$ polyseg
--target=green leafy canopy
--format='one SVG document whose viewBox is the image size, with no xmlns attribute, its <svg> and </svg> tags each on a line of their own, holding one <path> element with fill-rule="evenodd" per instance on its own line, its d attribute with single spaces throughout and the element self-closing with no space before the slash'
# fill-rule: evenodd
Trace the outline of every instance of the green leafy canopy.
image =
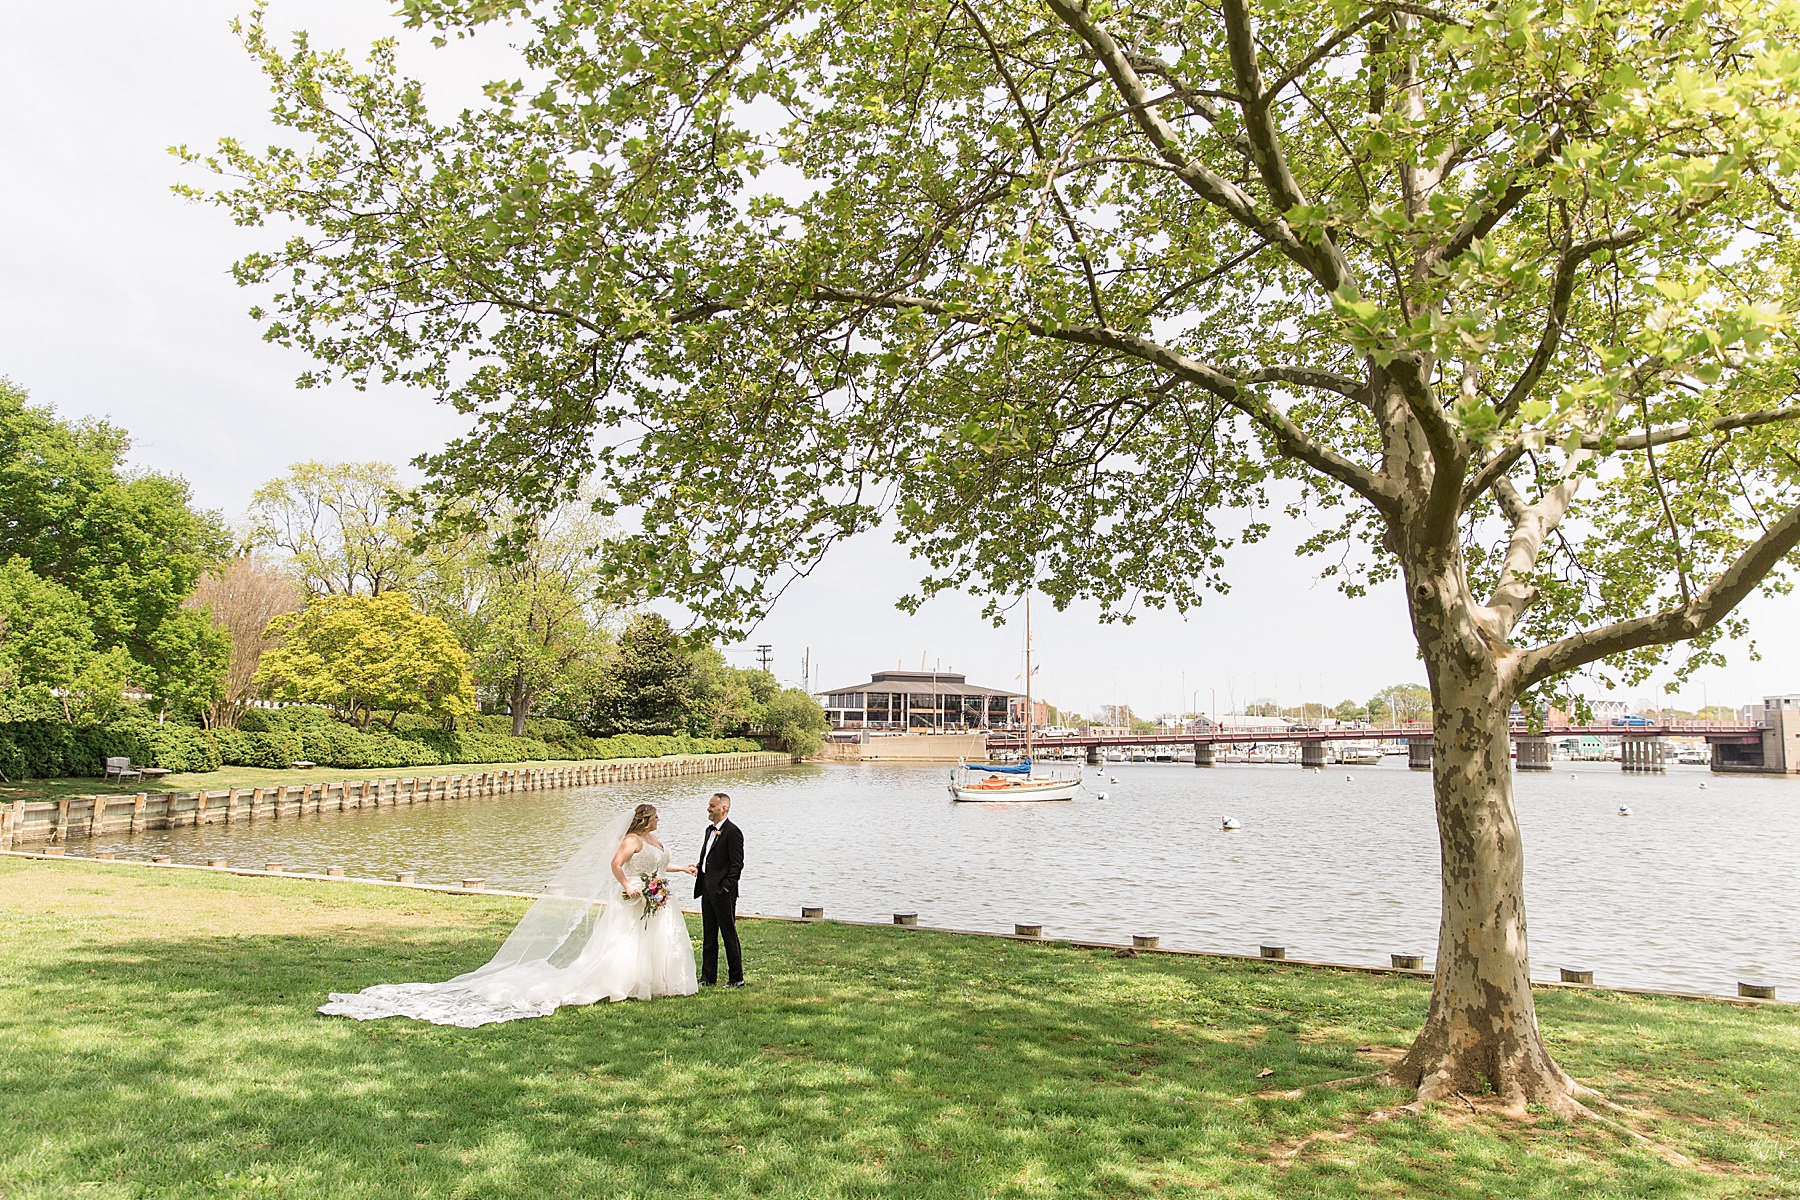
<svg viewBox="0 0 1800 1200">
<path fill-rule="evenodd" d="M 891 519 L 929 568 L 920 596 L 961 585 L 1003 600 L 1030 586 L 1125 613 L 1135 602 L 1189 606 L 1227 583 L 1225 552 L 1266 532 L 1271 497 L 1296 497 L 1322 530 L 1307 543 L 1352 592 L 1404 571 L 1415 607 L 1456 596 L 1462 650 L 1533 643 L 1507 670 L 1515 693 L 1600 659 L 1640 676 L 1671 641 L 1693 637 L 1702 662 L 1738 599 L 1774 573 L 1799 538 L 1793 433 L 1796 172 L 1800 165 L 1800 9 L 1785 0 L 1506 2 L 1092 0 L 507 3 L 407 0 L 406 21 L 450 38 L 503 19 L 520 38 L 521 80 L 490 84 L 483 104 L 440 121 L 383 42 L 364 67 L 301 41 L 284 51 L 254 16 L 242 36 L 271 81 L 292 145 L 189 156 L 230 177 L 211 197 L 246 225 L 289 217 L 301 232 L 238 263 L 239 280 L 268 293 L 268 337 L 309 350 L 321 378 L 403 380 L 476 414 L 475 433 L 427 460 L 439 496 L 494 494 L 548 506 L 593 472 L 640 522 L 611 546 L 614 576 L 686 602 L 718 628 L 743 628 L 837 539 Z"/>
<path fill-rule="evenodd" d="M 65 422 L 47 407 L 31 404 L 24 390 L 0 376 L 0 563 L 7 563 L 12 599 L 38 612 L 40 645 L 30 652 L 42 666 L 50 644 L 61 646 L 59 671 L 82 675 L 81 661 L 107 665 L 85 691 L 93 696 L 110 687 L 114 696 L 100 707 L 116 706 L 118 689 L 126 681 L 150 689 L 164 710 L 191 711 L 205 704 L 218 687 L 228 647 L 202 614 L 182 609 L 200 576 L 226 554 L 231 539 L 219 514 L 197 510 L 184 479 L 130 468 L 125 458 L 131 443 L 127 433 L 101 420 Z M 16 613 L 21 629 L 32 621 Z M 21 570 L 39 581 L 27 584 Z"/>
</svg>

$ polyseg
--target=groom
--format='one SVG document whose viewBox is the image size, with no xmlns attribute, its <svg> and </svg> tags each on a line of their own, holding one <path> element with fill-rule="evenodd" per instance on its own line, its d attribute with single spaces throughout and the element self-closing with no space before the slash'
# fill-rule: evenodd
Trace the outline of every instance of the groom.
<svg viewBox="0 0 1800 1200">
<path fill-rule="evenodd" d="M 735 910 L 744 859 L 742 832 L 728 819 L 730 796 L 717 792 L 708 802 L 709 826 L 705 834 L 699 859 L 694 868 L 696 879 L 694 895 L 701 900 L 704 944 L 700 984 L 717 985 L 718 943 L 724 941 L 729 974 L 728 986 L 741 988 L 744 984 L 741 950 L 735 924 Z"/>
</svg>

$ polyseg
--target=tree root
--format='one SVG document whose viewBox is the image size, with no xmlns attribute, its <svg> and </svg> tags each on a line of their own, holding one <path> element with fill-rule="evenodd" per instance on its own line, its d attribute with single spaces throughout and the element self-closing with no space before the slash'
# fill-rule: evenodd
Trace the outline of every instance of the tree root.
<svg viewBox="0 0 1800 1200">
<path fill-rule="evenodd" d="M 1554 1115 L 1570 1121 L 1592 1121 L 1620 1134 L 1674 1166 L 1694 1166 L 1692 1160 L 1675 1149 L 1639 1131 L 1623 1120 L 1596 1111 L 1601 1108 L 1625 1118 L 1643 1120 L 1643 1116 L 1558 1071 L 1560 1078 L 1550 1096 L 1539 1098 L 1537 1103 Z M 1418 1116 L 1437 1104 L 1461 1103 L 1475 1117 L 1486 1110 L 1517 1120 L 1528 1118 L 1529 1110 L 1521 1095 L 1483 1106 L 1451 1084 L 1448 1072 L 1440 1071 L 1423 1079 L 1417 1086 L 1413 1101 L 1392 1109 L 1373 1112 L 1355 1129 L 1318 1132 L 1273 1155 L 1278 1162 L 1291 1162 L 1311 1144 L 1329 1140 L 1344 1140 L 1372 1124 L 1404 1116 Z M 1299 1099 L 1312 1089 L 1342 1090 L 1363 1086 L 1405 1086 L 1391 1071 L 1384 1071 L 1320 1082 L 1275 1094 L 1282 1099 Z"/>
</svg>

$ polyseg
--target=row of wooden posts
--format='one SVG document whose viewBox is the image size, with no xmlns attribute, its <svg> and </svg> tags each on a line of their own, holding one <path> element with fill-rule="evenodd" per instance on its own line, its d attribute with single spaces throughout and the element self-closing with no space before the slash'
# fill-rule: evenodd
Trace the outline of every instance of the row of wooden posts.
<svg viewBox="0 0 1800 1200">
<path fill-rule="evenodd" d="M 74 837 L 289 818 L 322 813 L 726 772 L 791 761 L 788 755 L 774 752 L 744 753 L 564 764 L 417 778 L 304 783 L 228 790 L 79 796 L 50 801 L 17 801 L 0 807 L 0 850 L 40 842 L 56 844 Z"/>
<path fill-rule="evenodd" d="M 486 892 L 485 877 L 462 878 L 459 885 L 419 884 L 415 871 L 398 872 L 391 881 L 357 879 L 351 882 L 395 884 L 441 891 Z M 1118 948 L 1117 953 L 1127 955 L 1146 950 L 1214 957 L 1244 958 L 1248 955 L 1220 955 L 1215 952 L 1162 951 L 1159 934 L 1133 934 L 1130 949 Z M 1736 994 L 1742 999 L 1775 1001 L 1777 989 L 1769 983 L 1738 981 Z M 1390 954 L 1391 971 L 1428 977 L 1419 954 Z M 1594 986 L 1594 973 L 1590 969 L 1561 967 L 1559 980 L 1564 984 Z M 1013 939 L 1038 940 L 1044 936 L 1040 923 L 1014 923 Z M 1317 962 L 1295 962 L 1300 966 L 1379 972 L 1383 969 L 1360 964 Z M 1257 958 L 1288 962 L 1286 946 L 1262 943 Z M 892 922 L 895 926 L 919 928 L 918 912 L 894 912 Z M 286 873 L 282 863 L 270 862 L 259 870 L 240 868 L 233 873 L 278 875 Z M 824 920 L 825 909 L 821 906 L 802 906 L 799 919 L 807 922 Z M 47 847 L 38 851 L 20 852 L 29 856 L 63 858 L 63 847 Z M 323 877 L 332 880 L 345 879 L 343 866 L 328 866 Z M 1612 988 L 1625 993 L 1693 995 L 1631 988 Z M 223 870 L 230 869 L 225 858 L 207 859 L 206 867 Z M 173 866 L 170 855 L 153 855 L 152 865 Z M 1108 944 L 1064 938 L 1074 945 L 1108 948 Z M 954 932 L 983 936 L 1007 936 L 983 931 L 958 930 Z M 112 861 L 115 854 L 103 852 L 92 855 L 94 859 Z M 493 893 L 531 898 L 527 893 L 503 892 Z M 545 888 L 545 894 L 561 894 L 560 889 Z"/>
<path fill-rule="evenodd" d="M 1771 984 L 1739 981 L 1736 990 L 1741 998 L 1771 1000 L 1776 998 L 1775 987 Z M 1395 953 L 1390 955 L 1391 969 L 1410 973 L 1429 974 L 1424 968 L 1421 955 Z M 1559 971 L 1561 983 L 1593 986 L 1594 971 L 1584 968 L 1562 967 Z M 1275 961 L 1287 961 L 1286 946 L 1264 943 L 1259 946 L 1259 959 Z M 1160 936 L 1151 934 L 1133 934 L 1132 950 L 1155 950 L 1160 948 Z M 1013 937 L 1025 939 L 1042 938 L 1042 925 L 1035 923 L 1015 923 Z M 895 912 L 892 919 L 895 926 L 918 927 L 918 912 Z M 819 920 L 824 918 L 824 907 L 802 906 L 801 913 L 802 920 Z M 1320 964 L 1325 965 L 1353 965 L 1349 964 Z"/>
</svg>

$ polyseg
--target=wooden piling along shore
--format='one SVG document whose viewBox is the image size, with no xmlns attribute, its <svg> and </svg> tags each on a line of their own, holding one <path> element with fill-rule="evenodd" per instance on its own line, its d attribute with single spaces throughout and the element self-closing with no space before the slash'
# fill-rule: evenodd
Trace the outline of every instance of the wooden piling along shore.
<svg viewBox="0 0 1800 1200">
<path fill-rule="evenodd" d="M 736 753 L 551 765 L 419 778 L 412 777 L 179 792 L 75 796 L 53 801 L 16 801 L 0 807 L 0 850 L 35 843 L 60 843 L 69 839 L 203 825 L 287 819 L 321 813 L 496 796 L 516 793 L 714 774 L 790 763 L 791 756 L 777 752 Z"/>
</svg>

